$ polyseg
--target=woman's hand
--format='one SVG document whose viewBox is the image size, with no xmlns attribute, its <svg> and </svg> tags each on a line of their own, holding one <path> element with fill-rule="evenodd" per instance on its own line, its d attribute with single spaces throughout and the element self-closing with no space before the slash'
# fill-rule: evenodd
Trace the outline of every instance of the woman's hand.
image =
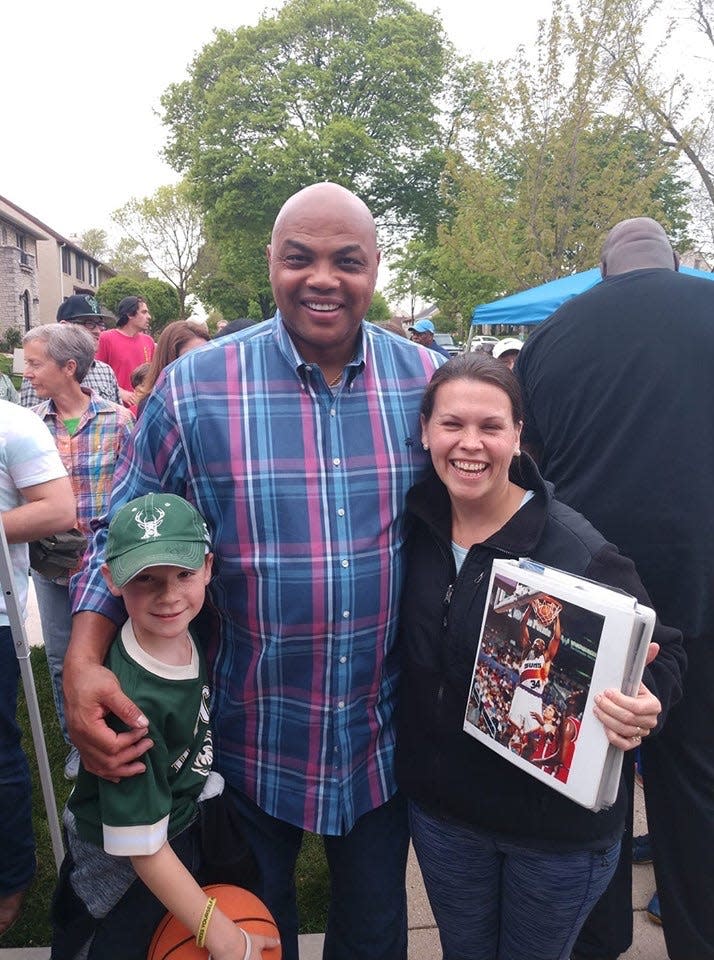
<svg viewBox="0 0 714 960">
<path fill-rule="evenodd" d="M 607 690 L 595 697 L 594 715 L 603 723 L 609 742 L 624 751 L 635 749 L 656 725 L 661 709 L 660 701 L 647 688 L 644 684 L 640 684 L 639 690 L 635 696 L 628 696 L 616 690 Z"/>
</svg>

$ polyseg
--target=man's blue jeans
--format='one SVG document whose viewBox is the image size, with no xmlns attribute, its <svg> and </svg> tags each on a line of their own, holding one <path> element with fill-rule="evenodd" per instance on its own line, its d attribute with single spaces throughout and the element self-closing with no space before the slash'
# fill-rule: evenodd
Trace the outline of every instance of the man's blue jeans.
<svg viewBox="0 0 714 960">
<path fill-rule="evenodd" d="M 35 860 L 31 810 L 31 782 L 27 759 L 21 747 L 20 734 L 16 714 L 19 679 L 19 667 L 9 626 L 0 626 L 0 897 L 8 896 L 26 888 L 34 875 Z"/>
<path fill-rule="evenodd" d="M 405 883 L 408 831 L 405 800 L 399 794 L 384 805 L 362 816 L 346 836 L 322 836 L 330 873 L 330 899 L 323 960 L 407 960 L 406 887 Z M 252 850 L 262 874 L 258 893 L 271 911 L 280 931 L 283 960 L 298 960 L 297 938 L 298 924 L 294 873 L 303 833 L 302 829 L 269 816 L 245 796 L 227 786 L 226 793 L 243 819 L 245 838 Z"/>
<path fill-rule="evenodd" d="M 63 664 L 69 643 L 72 623 L 71 604 L 68 586 L 55 583 L 33 570 L 32 577 L 36 593 L 44 643 L 50 674 L 57 715 L 64 738 L 69 744 L 69 738 L 65 722 L 62 683 Z"/>
<path fill-rule="evenodd" d="M 607 886 L 618 863 L 620 840 L 603 850 L 559 853 L 529 848 L 506 842 L 460 824 L 434 817 L 415 804 L 410 802 L 409 811 L 412 839 L 440 935 L 444 960 L 568 960 L 576 937 L 591 909 Z"/>
</svg>

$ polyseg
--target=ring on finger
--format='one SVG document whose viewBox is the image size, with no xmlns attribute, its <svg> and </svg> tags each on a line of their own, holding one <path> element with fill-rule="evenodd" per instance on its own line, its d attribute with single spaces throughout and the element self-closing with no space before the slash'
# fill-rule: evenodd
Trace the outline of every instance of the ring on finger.
<svg viewBox="0 0 714 960">
<path fill-rule="evenodd" d="M 633 743 L 641 743 L 642 741 L 642 736 L 638 735 L 637 735 L 630 738 Z"/>
</svg>

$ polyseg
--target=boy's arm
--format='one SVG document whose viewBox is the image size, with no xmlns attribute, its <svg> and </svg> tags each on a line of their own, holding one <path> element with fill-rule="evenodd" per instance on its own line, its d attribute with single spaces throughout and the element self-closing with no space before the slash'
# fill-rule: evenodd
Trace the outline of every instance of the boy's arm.
<svg viewBox="0 0 714 960">
<path fill-rule="evenodd" d="M 207 896 L 167 842 L 155 854 L 130 857 L 136 873 L 157 898 L 195 935 L 199 928 L 207 903 Z M 206 932 L 205 945 L 214 960 L 241 960 L 249 956 L 253 960 L 261 960 L 263 948 L 277 946 L 278 940 L 253 934 L 247 940 L 244 932 L 216 907 L 213 912 Z M 252 942 L 252 952 L 248 947 Z"/>
</svg>

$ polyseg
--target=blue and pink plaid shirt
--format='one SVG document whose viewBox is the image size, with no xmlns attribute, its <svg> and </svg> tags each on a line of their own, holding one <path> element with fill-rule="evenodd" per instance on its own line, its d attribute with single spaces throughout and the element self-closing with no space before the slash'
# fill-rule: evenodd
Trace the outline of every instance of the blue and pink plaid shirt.
<svg viewBox="0 0 714 960">
<path fill-rule="evenodd" d="M 396 790 L 393 767 L 395 690 L 399 669 L 395 641 L 399 596 L 403 582 L 404 497 L 427 463 L 420 443 L 419 404 L 425 385 L 443 358 L 365 322 L 355 357 L 345 369 L 341 385 L 330 390 L 319 369 L 302 360 L 278 317 L 189 353 L 170 367 L 147 402 L 139 424 L 119 463 L 110 510 L 143 493 L 160 489 L 186 496 L 204 516 L 214 539 L 215 561 L 210 596 L 220 618 L 220 634 L 209 643 L 214 695 L 212 714 L 216 768 L 271 815 L 316 833 L 336 835 L 346 833 L 360 816 L 385 802 Z M 104 585 L 99 569 L 105 541 L 105 526 L 98 531 L 86 568 L 74 581 L 74 609 L 99 612 L 119 623 L 126 617 Z"/>
</svg>

